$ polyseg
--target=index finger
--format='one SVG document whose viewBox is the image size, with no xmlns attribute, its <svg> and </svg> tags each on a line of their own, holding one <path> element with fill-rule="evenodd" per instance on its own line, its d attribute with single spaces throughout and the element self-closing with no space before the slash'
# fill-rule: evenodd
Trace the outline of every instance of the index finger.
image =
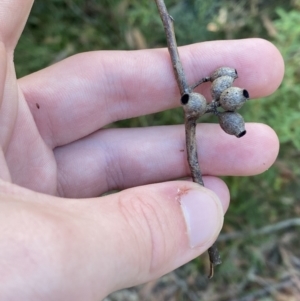
<svg viewBox="0 0 300 301">
<path fill-rule="evenodd" d="M 40 132 L 44 139 L 50 147 L 64 145 L 88 135 L 109 123 L 119 120 L 157 112 L 178 106 L 180 96 L 167 49 L 148 50 L 125 52 L 93 52 L 80 54 L 69 58 L 57 64 L 19 80 L 21 87 L 29 104 Z M 229 66 L 238 69 L 239 77 L 234 85 L 246 88 L 250 93 L 251 98 L 266 96 L 275 91 L 283 78 L 284 64 L 279 51 L 270 43 L 261 39 L 246 39 L 240 40 L 207 42 L 181 47 L 179 51 L 188 80 L 191 84 L 208 75 L 216 68 L 222 66 Z M 203 85 L 199 89 L 209 100 L 209 85 Z M 36 102 L 43 109 L 37 111 Z"/>
</svg>

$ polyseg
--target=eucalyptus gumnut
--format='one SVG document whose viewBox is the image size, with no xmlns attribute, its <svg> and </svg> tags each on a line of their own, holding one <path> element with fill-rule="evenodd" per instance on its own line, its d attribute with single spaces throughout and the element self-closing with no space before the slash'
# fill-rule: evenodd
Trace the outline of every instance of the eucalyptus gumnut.
<svg viewBox="0 0 300 301">
<path fill-rule="evenodd" d="M 240 109 L 243 105 L 249 98 L 249 94 L 247 90 L 239 88 L 240 87 L 230 87 L 223 91 L 221 95 L 220 94 L 220 99 L 219 101 L 222 108 L 227 111 L 234 111 Z"/>
<path fill-rule="evenodd" d="M 233 84 L 235 78 L 226 75 L 216 78 L 213 82 L 211 88 L 211 94 L 213 98 L 215 101 L 219 100 L 221 93 L 228 88 Z"/>
<path fill-rule="evenodd" d="M 238 138 L 240 138 L 246 134 L 245 125 L 243 118 L 241 115 L 235 112 L 224 112 L 219 114 L 219 123 L 221 127 L 226 133 L 230 135 L 234 135 Z"/>
<path fill-rule="evenodd" d="M 204 96 L 198 93 L 189 93 L 183 94 L 181 98 L 181 102 L 183 105 L 184 110 L 186 114 L 187 119 L 196 119 L 203 115 L 206 111 L 206 104 L 207 104 L 206 100 Z"/>
<path fill-rule="evenodd" d="M 217 69 L 211 74 L 210 79 L 212 82 L 216 79 L 223 76 L 229 76 L 235 79 L 238 77 L 237 70 L 233 68 L 227 67 L 221 67 Z"/>
</svg>

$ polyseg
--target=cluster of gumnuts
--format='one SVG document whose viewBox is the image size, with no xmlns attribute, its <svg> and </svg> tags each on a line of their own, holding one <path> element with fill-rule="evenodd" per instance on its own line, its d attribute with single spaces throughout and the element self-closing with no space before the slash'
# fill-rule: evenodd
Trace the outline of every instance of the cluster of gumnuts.
<svg viewBox="0 0 300 301">
<path fill-rule="evenodd" d="M 249 94 L 247 90 L 237 87 L 232 87 L 234 80 L 238 77 L 237 72 L 235 69 L 228 67 L 221 67 L 213 72 L 210 77 L 203 78 L 196 86 L 201 82 L 212 82 L 211 89 L 211 94 L 213 99 L 211 103 L 207 105 L 207 102 L 203 95 L 193 92 L 182 95 L 181 101 L 183 105 L 187 120 L 195 120 L 206 113 L 212 113 L 218 116 L 220 126 L 227 134 L 234 135 L 239 138 L 246 134 L 245 125 L 243 117 L 239 114 L 237 112 L 249 98 Z M 221 111 L 217 110 L 220 106 L 223 110 Z"/>
</svg>

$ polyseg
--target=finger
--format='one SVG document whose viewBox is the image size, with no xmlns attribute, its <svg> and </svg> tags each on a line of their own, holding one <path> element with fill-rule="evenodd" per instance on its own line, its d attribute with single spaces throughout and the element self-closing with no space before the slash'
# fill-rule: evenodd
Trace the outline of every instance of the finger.
<svg viewBox="0 0 300 301">
<path fill-rule="evenodd" d="M 7 140 L 7 136 L 6 134 L 7 130 L 0 129 L 0 178 L 9 181 L 11 180 L 9 171 L 5 158 L 5 145 Z M 7 66 L 7 60 L 5 48 L 4 47 L 2 43 L 0 46 L 0 107 L 4 108 L 3 107 L 3 96 L 5 88 L 5 82 Z M 0 119 L 2 122 L 2 126 L 3 124 L 3 119 L 4 121 L 7 117 L 7 116 L 3 114 L 3 110 L 1 111 L 0 112 Z M 7 123 L 3 125 L 7 126 Z"/>
<path fill-rule="evenodd" d="M 20 91 L 18 91 L 13 58 L 13 52 L 27 19 L 33 0 L 2 0 L 0 7 L 0 88 L 0 104 L 1 108 L 0 113 L 0 166 L 0 178 L 9 181 L 13 180 L 13 175 L 11 174 L 7 158 L 9 144 L 13 139 L 14 131 L 17 120 L 19 116 L 18 108 L 18 99 Z M 20 152 L 24 158 L 24 153 L 20 151 Z M 24 146 L 22 144 L 21 149 L 23 150 Z"/>
<path fill-rule="evenodd" d="M 7 50 L 14 50 L 18 40 L 23 30 L 29 14 L 31 8 L 34 0 L 2 0 L 0 10 L 0 37 L 1 41 L 5 44 Z"/>
<path fill-rule="evenodd" d="M 53 147 L 66 144 L 79 139 L 114 121 L 165 110 L 179 105 L 179 91 L 175 81 L 167 49 L 157 49 L 129 52 L 94 52 L 77 55 L 39 72 L 35 73 L 20 80 L 20 84 L 42 136 L 49 146 Z M 283 62 L 280 54 L 274 46 L 265 40 L 257 39 L 247 39 L 235 41 L 219 41 L 196 44 L 180 48 L 180 54 L 188 79 L 191 84 L 203 77 L 208 75 L 216 68 L 222 66 L 231 66 L 237 69 L 239 73 L 239 78 L 235 84 L 248 89 L 252 98 L 265 96 L 273 92 L 281 82 L 283 75 Z M 209 84 L 199 88 L 209 99 Z"/>
<path fill-rule="evenodd" d="M 129 129 L 112 129 L 102 130 L 86 138 L 63 147 L 55 149 L 55 156 L 57 161 L 59 194 L 68 197 L 90 197 L 99 195 L 110 190 L 120 189 L 157 182 L 161 182 L 185 177 L 190 175 L 187 159 L 184 126 L 166 126 L 160 127 Z M 272 129 L 263 124 L 246 124 L 247 134 L 241 139 L 225 134 L 217 124 L 198 124 L 197 136 L 199 161 L 203 174 L 217 176 L 231 175 L 238 176 L 254 175 L 263 172 L 271 166 L 277 157 L 279 147 L 278 138 Z"/>
</svg>

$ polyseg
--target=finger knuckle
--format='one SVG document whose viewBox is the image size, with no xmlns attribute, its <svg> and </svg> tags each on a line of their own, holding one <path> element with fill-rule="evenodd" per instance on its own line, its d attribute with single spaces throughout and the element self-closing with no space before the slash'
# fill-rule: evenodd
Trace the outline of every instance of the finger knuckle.
<svg viewBox="0 0 300 301">
<path fill-rule="evenodd" d="M 168 245 L 167 246 L 168 238 L 168 223 L 166 223 L 167 218 L 166 218 L 165 214 L 156 198 L 150 195 L 127 195 L 119 198 L 119 207 L 122 215 L 131 229 L 132 232 L 135 233 L 135 239 L 137 243 L 137 247 L 139 250 L 139 255 L 142 256 L 142 261 L 149 257 L 148 265 L 149 271 L 152 271 L 162 264 L 167 253 Z"/>
</svg>

